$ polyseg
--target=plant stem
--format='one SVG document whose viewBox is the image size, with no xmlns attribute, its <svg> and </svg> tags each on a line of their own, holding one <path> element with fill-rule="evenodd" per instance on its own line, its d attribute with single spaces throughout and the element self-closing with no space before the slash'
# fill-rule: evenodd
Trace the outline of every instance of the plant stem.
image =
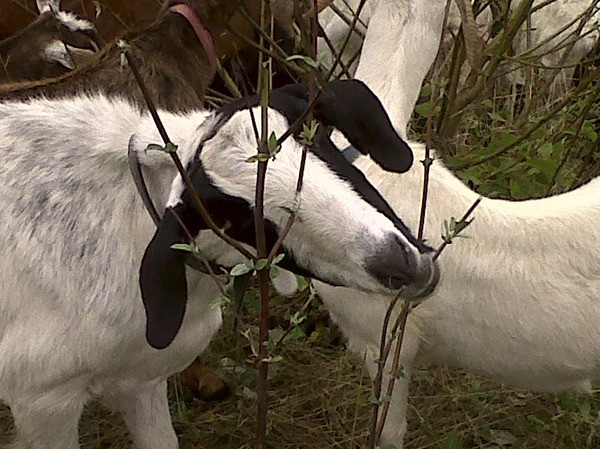
<svg viewBox="0 0 600 449">
<path fill-rule="evenodd" d="M 180 159 L 176 152 L 169 152 L 169 155 L 172 159 L 186 187 L 189 191 L 195 207 L 207 226 L 218 236 L 237 250 L 247 258 L 255 261 L 255 256 L 246 249 L 242 243 L 230 237 L 221 230 L 213 220 L 194 187 L 191 180 Z M 128 50 L 124 50 L 123 53 L 127 60 L 128 65 L 132 71 L 141 90 L 150 113 L 165 145 L 173 145 L 161 120 L 147 88 L 141 76 L 134 60 Z"/>
<path fill-rule="evenodd" d="M 269 337 L 269 312 L 270 304 L 268 266 L 257 273 L 260 296 L 260 312 L 259 335 L 257 393 L 257 437 L 259 449 L 266 449 L 266 442 L 268 403 L 267 393 L 268 385 L 268 365 L 265 361 L 269 355 L 267 344 Z M 257 252 L 258 259 L 263 259 L 268 256 L 266 242 L 264 214 L 264 194 L 268 161 L 258 160 L 257 165 L 257 174 L 254 215 Z M 265 63 L 263 54 L 259 52 L 259 78 L 258 82 L 261 99 L 261 133 L 258 151 L 261 154 L 268 154 L 267 142 L 268 138 L 268 119 L 269 89 L 271 81 L 269 67 L 270 59 Z M 260 29 L 265 30 L 267 26 L 267 17 L 266 2 L 262 1 L 261 6 L 261 18 Z M 263 32 L 260 37 L 260 46 L 264 46 Z"/>
</svg>

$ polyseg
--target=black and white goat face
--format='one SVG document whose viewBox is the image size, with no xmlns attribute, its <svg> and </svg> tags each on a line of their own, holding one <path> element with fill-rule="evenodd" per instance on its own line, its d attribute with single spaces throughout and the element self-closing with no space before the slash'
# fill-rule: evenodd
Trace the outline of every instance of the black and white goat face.
<svg viewBox="0 0 600 449">
<path fill-rule="evenodd" d="M 303 147 L 296 138 L 287 138 L 274 160 L 269 161 L 266 179 L 264 209 L 267 226 L 267 243 L 273 245 L 288 220 L 290 211 L 295 211 L 296 219 L 283 245 L 286 256 L 281 265 L 300 274 L 306 274 L 328 283 L 388 294 L 404 286 L 406 296 L 421 297 L 431 293 L 439 278 L 430 248 L 419 242 L 358 170 L 346 161 L 329 140 L 326 128 L 334 126 L 343 132 L 356 148 L 368 154 L 385 168 L 398 172 L 408 171 L 412 163 L 412 151 L 396 134 L 380 103 L 365 85 L 356 80 L 328 83 L 316 104 L 313 115 L 320 125 L 307 157 L 303 188 L 300 197 L 296 199 L 296 187 Z M 229 224 L 228 234 L 249 245 L 255 245 L 252 209 L 254 205 L 257 167 L 247 160 L 258 152 L 250 108 L 255 117 L 257 128 L 261 127 L 258 97 L 239 101 L 218 111 L 202 125 L 199 138 L 183 156 L 194 187 L 219 226 Z M 190 193 L 178 176 L 174 181 L 164 217 L 144 256 L 140 273 L 141 289 L 148 316 L 148 340 L 155 347 L 165 347 L 174 338 L 184 314 L 187 292 L 183 252 L 170 249 L 173 244 L 188 241 L 188 232 L 195 237 L 207 228 L 192 204 Z M 272 92 L 268 120 L 269 131 L 282 136 L 307 107 L 307 86 L 297 85 Z M 201 234 L 196 243 L 208 256 L 218 259 L 222 254 Z M 386 154 L 397 154 L 396 160 L 385 159 Z"/>
</svg>

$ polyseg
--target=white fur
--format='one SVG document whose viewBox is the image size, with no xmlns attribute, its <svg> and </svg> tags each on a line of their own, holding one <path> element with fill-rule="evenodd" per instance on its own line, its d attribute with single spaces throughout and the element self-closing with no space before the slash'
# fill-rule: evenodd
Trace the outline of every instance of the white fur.
<svg viewBox="0 0 600 449">
<path fill-rule="evenodd" d="M 355 77 L 365 82 L 381 100 L 397 131 L 402 138 L 406 139 L 406 129 L 419 94 L 419 87 L 430 66 L 422 61 L 432 61 L 437 53 L 443 22 L 446 0 L 369 0 L 365 5 L 361 19 L 368 22 L 368 27 Z M 349 27 L 331 11 L 324 16 L 324 30 L 340 47 Z M 345 52 L 346 58 L 352 57 L 356 48 L 360 48 L 360 39 L 353 34 L 351 45 Z M 326 60 L 329 53 L 322 42 L 319 48 Z M 350 3 L 355 12 L 360 1 L 356 0 Z M 396 91 L 404 92 L 403 96 L 394 95 Z M 344 9 L 342 0 L 335 3 Z"/>
<path fill-rule="evenodd" d="M 360 20 L 368 25 L 358 65 L 351 67 L 351 73 L 366 83 L 380 98 L 400 135 L 406 139 L 406 130 L 420 91 L 420 86 L 437 52 L 442 29 L 446 0 L 367 0 L 361 13 Z M 557 0 L 532 14 L 530 40 L 528 45 L 525 25 L 514 39 L 516 55 L 529 53 L 541 55 L 540 64 L 550 68 L 560 66 L 564 56 L 564 65 L 570 67 L 560 71 L 553 86 L 553 92 L 559 93 L 565 90 L 573 75 L 574 67 L 595 47 L 600 35 L 600 5 L 596 4 L 595 11 L 582 28 L 581 36 L 566 56 L 569 45 L 557 51 L 547 52 L 561 43 L 567 44 L 573 40 L 565 40 L 568 35 L 577 29 L 583 15 L 595 0 Z M 350 27 L 330 9 L 325 9 L 319 16 L 321 25 L 329 38 L 339 51 Z M 361 48 L 361 38 L 354 32 L 343 54 L 342 60 L 346 62 Z M 456 34 L 461 22 L 460 14 L 453 0 L 451 0 L 448 28 Z M 360 0 L 337 0 L 333 3 L 349 17 L 357 10 Z M 477 17 L 481 35 L 485 36 L 492 24 L 493 18 L 488 8 Z M 324 40 L 319 39 L 319 57 L 329 67 L 334 59 Z M 524 83 L 524 70 L 517 70 L 510 73 L 507 79 L 511 82 Z M 555 73 L 551 70 L 541 70 L 541 76 L 548 77 Z M 519 5 L 520 0 L 510 3 L 513 10 Z M 545 0 L 535 0 L 534 7 Z M 364 32 L 364 27 L 359 24 L 358 29 Z"/>
<path fill-rule="evenodd" d="M 574 191 L 547 199 L 518 202 L 484 199 L 474 214 L 475 219 L 467 231 L 472 239 L 458 241 L 448 247 L 440 258 L 442 277 L 432 297 L 410 313 L 402 360 L 406 377 L 399 380 L 384 434 L 384 442 L 401 446 L 406 426 L 405 420 L 407 385 L 413 366 L 425 362 L 452 365 L 478 372 L 516 387 L 538 391 L 589 390 L 590 382 L 600 378 L 600 232 L 597 226 L 600 216 L 600 178 Z M 382 322 L 388 302 L 385 298 L 317 283 L 316 287 L 326 306 L 349 339 L 350 350 L 366 356 L 371 374 L 377 371 L 371 355 L 377 351 Z M 438 161 L 432 166 L 425 237 L 431 242 L 440 242 L 440 228 L 443 220 L 461 216 L 477 196 Z M 397 175 L 383 171 L 363 156 L 357 164 L 409 226 L 416 226 L 418 218 L 414 208 L 419 203 L 423 169 L 417 163 L 407 174 Z M 415 145 L 416 160 L 424 158 L 422 145 Z"/>
<path fill-rule="evenodd" d="M 57 20 L 68 29 L 73 32 L 84 31 L 94 31 L 95 27 L 93 23 L 87 20 L 80 18 L 74 14 L 66 11 L 57 11 L 56 16 Z"/>
<path fill-rule="evenodd" d="M 36 0 L 36 5 L 38 10 L 40 14 L 42 14 L 49 11 L 58 11 L 60 8 L 60 0 Z"/>
<path fill-rule="evenodd" d="M 0 399 L 9 405 L 14 416 L 21 444 L 26 448 L 78 449 L 77 425 L 83 407 L 92 397 L 101 396 L 122 412 L 137 449 L 173 449 L 179 446 L 170 419 L 166 394 L 166 378 L 184 368 L 204 349 L 221 324 L 221 310 L 210 306 L 220 293 L 209 276 L 188 270 L 189 299 L 183 324 L 173 343 L 164 350 L 153 350 L 145 340 L 145 316 L 138 285 L 138 271 L 142 255 L 155 229 L 135 189 L 127 167 L 126 151 L 131 133 L 136 135 L 135 145 L 154 201 L 161 210 L 173 196 L 170 186 L 175 174 L 170 158 L 162 152 L 144 150 L 148 144 L 161 142 L 150 116 L 129 103 L 100 95 L 58 100 L 36 100 L 0 103 L 0 207 L 2 214 L 0 230 Z M 298 208 L 300 220 L 292 228 L 285 248 L 299 260 L 309 260 L 312 272 L 359 288 L 384 293 L 385 289 L 366 273 L 363 260 L 379 251 L 389 235 L 398 233 L 391 223 L 369 205 L 320 160 L 311 156 L 307 161 L 305 185 Z M 214 137 L 205 143 L 200 159 L 214 184 L 229 193 L 253 201 L 256 166 L 245 160 L 257 151 L 248 111 L 235 114 Z M 265 203 L 266 217 L 279 226 L 288 218 L 280 207 L 292 207 L 301 146 L 291 138 L 269 165 Z M 182 159 L 187 162 L 195 153 L 199 140 L 212 129 L 216 119 L 205 111 L 181 115 L 160 112 L 172 139 L 179 144 Z M 226 257 L 235 264 L 243 259 L 208 232 L 202 232 L 197 242 L 202 251 L 220 261 Z M 280 114 L 270 111 L 270 128 L 279 136 L 289 126 Z"/>
<path fill-rule="evenodd" d="M 382 441 L 400 448 L 406 429 L 406 405 L 410 375 L 414 367 L 421 363 L 439 363 L 465 368 L 517 387 L 539 391 L 589 390 L 591 382 L 600 378 L 600 230 L 600 178 L 574 191 L 547 199 L 518 202 L 484 199 L 474 214 L 475 219 L 466 232 L 472 239 L 460 239 L 446 249 L 440 259 L 441 281 L 430 299 L 413 310 L 409 317 L 401 360 L 405 376 L 397 381 Z M 398 16 L 383 12 L 377 34 L 368 32 L 357 75 L 380 96 L 396 129 L 405 130 L 424 76 L 433 61 L 437 47 L 433 34 L 444 17 L 438 7 L 430 17 L 414 11 L 414 17 L 423 17 L 422 21 L 399 26 Z M 315 287 L 334 319 L 348 338 L 350 350 L 365 357 L 370 374 L 374 376 L 383 319 L 389 299 L 345 288 L 336 288 L 317 282 Z M 432 167 L 425 234 L 430 244 L 440 243 L 441 224 L 453 216 L 459 218 L 478 197 L 437 160 Z M 408 173 L 398 175 L 381 170 L 368 157 L 361 157 L 356 164 L 413 230 L 417 225 L 422 186 L 423 166 L 416 163 Z M 425 49 L 422 34 L 411 32 L 417 26 L 431 32 L 430 46 Z M 422 144 L 413 144 L 416 161 L 425 159 Z M 401 3 L 389 1 L 389 10 Z M 369 24 L 369 30 L 375 23 L 373 16 Z M 403 42 L 393 47 L 389 42 Z"/>
<path fill-rule="evenodd" d="M 541 70 L 541 76 L 545 78 L 556 75 L 553 92 L 557 94 L 563 93 L 571 83 L 575 67 L 584 57 L 590 53 L 600 38 L 600 5 L 597 1 L 591 16 L 588 21 L 583 16 L 596 0 L 558 0 L 531 14 L 530 44 L 528 46 L 526 24 L 515 38 L 514 45 L 517 55 L 524 54 L 526 58 L 531 58 L 534 54 L 533 61 L 539 60 L 540 65 L 554 70 Z M 523 83 L 525 78 L 524 69 L 516 72 L 511 78 L 514 82 Z M 567 37 L 577 30 L 582 20 L 586 20 L 578 36 L 572 37 Z M 535 0 L 533 6 L 540 4 L 544 0 Z M 556 74 L 556 67 L 567 67 L 561 70 Z M 519 2 L 515 2 L 511 5 L 516 8 Z M 557 51 L 553 49 L 560 47 Z"/>
<path fill-rule="evenodd" d="M 76 68 L 76 59 L 81 59 L 90 58 L 94 53 L 93 51 L 70 46 L 59 40 L 53 40 L 47 44 L 43 51 L 42 60 L 50 62 L 55 62 L 63 65 L 66 69 L 73 70 Z"/>
</svg>

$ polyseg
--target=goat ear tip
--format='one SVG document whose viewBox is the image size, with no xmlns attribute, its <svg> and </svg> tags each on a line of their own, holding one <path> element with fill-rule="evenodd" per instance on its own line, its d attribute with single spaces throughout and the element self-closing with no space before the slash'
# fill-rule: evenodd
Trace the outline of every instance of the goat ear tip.
<svg viewBox="0 0 600 449">
<path fill-rule="evenodd" d="M 167 348 L 172 342 L 174 338 L 169 336 L 164 335 L 159 332 L 154 331 L 147 327 L 146 334 L 146 339 L 148 343 L 153 349 L 160 350 Z"/>
</svg>

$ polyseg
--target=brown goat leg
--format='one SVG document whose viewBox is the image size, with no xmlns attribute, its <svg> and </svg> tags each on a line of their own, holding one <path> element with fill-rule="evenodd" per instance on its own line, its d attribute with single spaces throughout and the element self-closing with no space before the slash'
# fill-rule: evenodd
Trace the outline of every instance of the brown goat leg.
<svg viewBox="0 0 600 449">
<path fill-rule="evenodd" d="M 179 374 L 181 382 L 194 394 L 196 398 L 203 400 L 222 400 L 229 396 L 231 392 L 230 388 L 227 383 L 220 378 L 216 373 L 202 363 L 199 356 L 191 365 Z"/>
</svg>

